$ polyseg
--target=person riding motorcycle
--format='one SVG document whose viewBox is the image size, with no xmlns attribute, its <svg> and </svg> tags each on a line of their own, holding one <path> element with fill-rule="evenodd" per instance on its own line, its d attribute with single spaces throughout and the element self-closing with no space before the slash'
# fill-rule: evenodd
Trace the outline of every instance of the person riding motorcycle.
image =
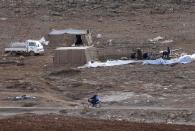
<svg viewBox="0 0 195 131">
<path fill-rule="evenodd" d="M 100 101 L 101 103 L 100 98 L 98 95 L 94 95 L 93 97 L 89 98 L 88 102 L 90 102 L 94 108 L 95 107 L 96 107 L 98 103 L 99 105 Z"/>
</svg>

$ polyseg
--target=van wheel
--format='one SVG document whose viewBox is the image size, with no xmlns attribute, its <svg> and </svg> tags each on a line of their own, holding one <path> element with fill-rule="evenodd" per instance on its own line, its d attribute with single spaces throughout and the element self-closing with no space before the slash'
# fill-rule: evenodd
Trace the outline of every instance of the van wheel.
<svg viewBox="0 0 195 131">
<path fill-rule="evenodd" d="M 12 53 L 11 51 L 11 56 L 16 56 L 17 54 L 14 50 Z"/>
<path fill-rule="evenodd" d="M 32 51 L 30 51 L 29 54 L 31 56 L 35 56 L 35 53 Z"/>
</svg>

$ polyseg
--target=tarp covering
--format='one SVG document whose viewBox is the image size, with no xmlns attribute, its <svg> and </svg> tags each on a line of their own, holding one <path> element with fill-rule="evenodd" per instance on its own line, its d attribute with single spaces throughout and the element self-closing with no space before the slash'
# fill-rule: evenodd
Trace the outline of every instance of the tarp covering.
<svg viewBox="0 0 195 131">
<path fill-rule="evenodd" d="M 83 66 L 77 68 L 89 68 L 104 67 L 108 67 L 120 65 L 124 65 L 134 63 L 141 63 L 145 64 L 158 65 L 163 65 L 180 64 L 186 64 L 190 63 L 195 60 L 195 54 L 192 55 L 185 55 L 178 58 L 173 59 L 169 60 L 165 60 L 161 58 L 160 59 L 152 60 L 145 60 L 143 61 L 139 60 L 141 61 L 135 60 L 109 60 L 105 62 L 101 62 L 97 61 L 91 62 L 91 61 L 87 64 Z"/>
<path fill-rule="evenodd" d="M 185 55 L 178 58 L 173 59 L 169 60 L 165 60 L 161 58 L 160 59 L 152 60 L 146 60 L 142 63 L 145 64 L 160 65 L 164 65 L 179 64 L 186 64 L 190 63 L 195 60 L 195 54 L 191 55 Z"/>
<path fill-rule="evenodd" d="M 65 29 L 61 30 L 53 30 L 48 34 L 51 35 L 58 35 L 69 34 L 78 35 L 82 35 L 87 34 L 87 31 L 85 30 L 71 29 Z"/>
<path fill-rule="evenodd" d="M 87 68 L 85 67 L 90 68 L 103 67 L 107 67 L 120 65 L 124 65 L 132 63 L 137 63 L 141 61 L 129 60 L 109 60 L 105 62 L 94 61 L 96 62 L 90 62 L 92 61 L 88 62 L 89 63 L 81 67 L 78 68 Z"/>
</svg>

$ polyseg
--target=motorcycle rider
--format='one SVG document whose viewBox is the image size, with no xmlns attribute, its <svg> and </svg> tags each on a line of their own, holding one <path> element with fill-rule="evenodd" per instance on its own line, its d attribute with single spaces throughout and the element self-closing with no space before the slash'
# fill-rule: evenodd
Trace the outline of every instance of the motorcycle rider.
<svg viewBox="0 0 195 131">
<path fill-rule="evenodd" d="M 90 98 L 89 98 L 88 102 L 90 102 L 94 108 L 95 107 L 96 107 L 98 103 L 99 105 L 100 101 L 101 103 L 100 98 L 96 93 L 95 95 Z"/>
</svg>

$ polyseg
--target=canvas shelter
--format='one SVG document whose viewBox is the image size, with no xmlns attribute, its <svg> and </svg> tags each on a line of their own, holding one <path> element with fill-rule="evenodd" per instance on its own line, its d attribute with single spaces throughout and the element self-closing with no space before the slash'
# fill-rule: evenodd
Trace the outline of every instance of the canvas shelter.
<svg viewBox="0 0 195 131">
<path fill-rule="evenodd" d="M 69 29 L 64 29 L 60 30 L 53 30 L 48 34 L 48 38 L 47 38 L 50 43 L 49 46 L 54 47 L 59 47 L 57 46 L 63 47 L 61 46 L 65 47 L 69 47 L 76 44 L 77 47 L 77 45 L 80 46 L 88 46 L 92 45 L 92 39 L 91 32 L 88 30 Z"/>
</svg>

